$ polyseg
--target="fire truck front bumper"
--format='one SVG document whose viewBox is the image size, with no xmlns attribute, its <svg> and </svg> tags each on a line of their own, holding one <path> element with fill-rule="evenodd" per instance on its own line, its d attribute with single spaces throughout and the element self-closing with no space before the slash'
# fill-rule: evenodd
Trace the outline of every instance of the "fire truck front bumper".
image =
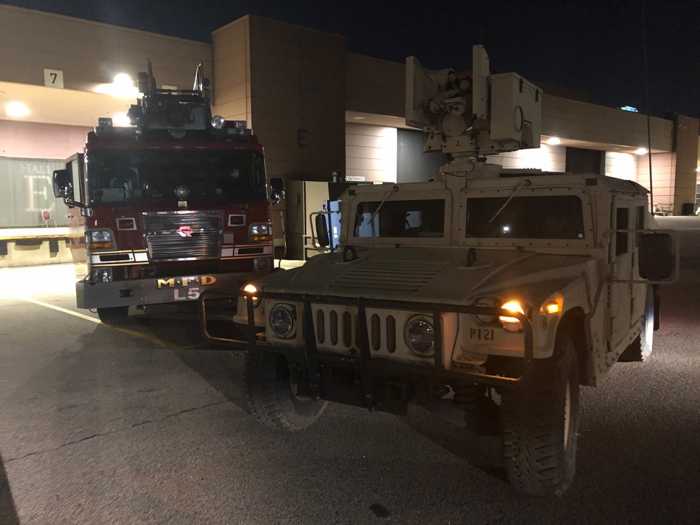
<svg viewBox="0 0 700 525">
<path fill-rule="evenodd" d="M 234 273 L 195 275 L 106 282 L 91 282 L 87 280 L 81 280 L 76 283 L 76 291 L 77 307 L 86 309 L 111 307 L 132 306 L 185 302 L 198 300 L 205 291 L 225 292 L 230 295 L 236 296 L 241 285 L 246 281 L 256 277 L 256 274 L 242 272 Z"/>
</svg>

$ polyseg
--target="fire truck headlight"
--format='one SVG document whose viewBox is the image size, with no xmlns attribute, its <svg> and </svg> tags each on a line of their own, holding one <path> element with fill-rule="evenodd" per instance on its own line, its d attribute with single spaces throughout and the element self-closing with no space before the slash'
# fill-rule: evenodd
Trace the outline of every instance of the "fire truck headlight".
<svg viewBox="0 0 700 525">
<path fill-rule="evenodd" d="M 92 271 L 92 281 L 96 283 L 101 284 L 111 283 L 113 279 L 112 268 L 99 268 Z"/>
<path fill-rule="evenodd" d="M 212 117 L 211 122 L 212 127 L 216 129 L 222 129 L 224 125 L 225 121 L 224 117 L 223 117 L 219 115 L 216 115 Z"/>
<path fill-rule="evenodd" d="M 249 227 L 249 235 L 251 240 L 258 241 L 263 241 L 270 240 L 272 232 L 271 225 L 270 223 L 251 223 Z"/>
<path fill-rule="evenodd" d="M 95 230 L 88 230 L 86 233 L 86 240 L 89 247 L 93 249 L 110 249 L 114 248 L 114 237 L 111 230 L 103 229 L 97 229 Z"/>
</svg>

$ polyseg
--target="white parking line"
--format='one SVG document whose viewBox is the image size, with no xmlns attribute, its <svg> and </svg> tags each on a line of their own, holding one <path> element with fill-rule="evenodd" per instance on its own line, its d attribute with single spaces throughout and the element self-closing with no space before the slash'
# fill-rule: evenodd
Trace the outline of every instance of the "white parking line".
<svg viewBox="0 0 700 525">
<path fill-rule="evenodd" d="M 155 336 L 126 328 L 106 325 L 97 318 L 55 305 L 27 297 L 22 297 L 21 300 L 69 315 L 98 324 L 101 324 L 113 330 L 124 333 L 128 335 L 146 340 L 163 348 L 168 348 L 179 349 L 180 347 L 173 344 L 169 344 Z"/>
</svg>

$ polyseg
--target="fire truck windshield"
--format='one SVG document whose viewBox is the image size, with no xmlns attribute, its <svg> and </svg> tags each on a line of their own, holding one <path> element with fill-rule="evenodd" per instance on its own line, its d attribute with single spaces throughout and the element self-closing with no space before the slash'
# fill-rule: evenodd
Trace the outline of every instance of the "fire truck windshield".
<svg viewBox="0 0 700 525">
<path fill-rule="evenodd" d="M 88 157 L 88 184 L 90 205 L 129 203 L 149 201 L 176 200 L 207 200 L 217 202 L 242 201 L 265 198 L 265 182 L 263 157 L 258 153 L 249 151 L 182 150 L 178 151 L 134 151 L 113 150 L 92 152 Z"/>
</svg>

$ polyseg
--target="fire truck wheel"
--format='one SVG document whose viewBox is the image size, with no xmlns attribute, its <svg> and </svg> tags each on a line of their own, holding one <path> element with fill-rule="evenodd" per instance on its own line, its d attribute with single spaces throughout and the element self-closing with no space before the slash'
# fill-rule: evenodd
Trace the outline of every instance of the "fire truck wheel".
<svg viewBox="0 0 700 525">
<path fill-rule="evenodd" d="M 105 324 L 114 325 L 125 324 L 128 320 L 128 307 L 109 307 L 105 308 L 97 308 L 98 318 Z"/>
<path fill-rule="evenodd" d="M 509 480 L 518 492 L 533 496 L 558 496 L 564 493 L 572 481 L 575 473 L 578 423 L 579 419 L 579 387 L 577 358 L 574 345 L 567 329 L 563 329 L 558 332 L 554 357 L 535 363 L 536 367 L 525 385 L 503 393 L 501 411 L 503 434 L 504 463 Z"/>
<path fill-rule="evenodd" d="M 244 388 L 247 410 L 257 421 L 273 429 L 291 432 L 303 430 L 313 424 L 320 416 L 326 408 L 327 402 L 298 395 L 296 385 L 291 375 L 286 359 L 280 356 L 266 352 L 259 352 L 255 354 L 248 352 L 246 356 L 244 379 Z"/>
<path fill-rule="evenodd" d="M 641 330 L 640 334 L 625 350 L 620 356 L 618 361 L 623 362 L 641 362 L 645 361 L 650 357 L 653 347 L 653 339 L 655 323 L 655 316 L 654 293 L 650 285 L 648 288 L 644 316 L 641 322 Z"/>
</svg>

